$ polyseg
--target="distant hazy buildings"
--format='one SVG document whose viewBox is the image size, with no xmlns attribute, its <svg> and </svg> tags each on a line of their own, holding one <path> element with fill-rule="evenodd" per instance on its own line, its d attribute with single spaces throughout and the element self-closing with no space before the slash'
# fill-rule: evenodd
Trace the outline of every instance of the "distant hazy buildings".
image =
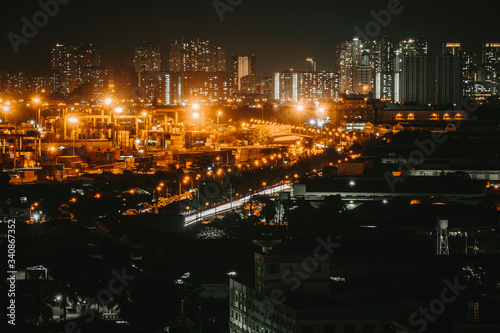
<svg viewBox="0 0 500 333">
<path fill-rule="evenodd" d="M 274 88 L 273 90 L 274 85 L 274 81 L 273 76 L 265 76 L 261 78 L 260 88 L 260 92 L 263 96 L 264 98 L 269 100 L 273 99 L 274 95 Z"/>
<path fill-rule="evenodd" d="M 137 72 L 139 86 L 141 86 L 142 81 L 142 77 L 145 72 L 156 72 L 161 70 L 161 54 L 160 47 L 153 43 L 148 43 L 144 41 L 142 43 L 136 46 L 134 53 L 134 67 L 136 74 Z"/>
<path fill-rule="evenodd" d="M 113 64 L 112 72 L 111 73 L 113 85 L 113 93 L 117 95 L 118 98 L 127 99 L 140 97 L 140 91 L 137 89 L 138 85 L 138 76 L 135 71 L 135 67 L 130 65 L 128 66 L 125 64 L 116 60 L 115 60 Z"/>
<path fill-rule="evenodd" d="M 170 52 L 169 67 L 170 71 L 181 72 L 213 72 L 226 71 L 226 52 L 224 46 L 215 44 L 210 41 L 197 39 L 193 40 L 178 39 L 170 44 Z"/>
<path fill-rule="evenodd" d="M 143 42 L 135 48 L 134 55 L 134 67 L 136 72 L 139 73 L 145 71 L 161 71 L 161 54 L 160 47 L 153 43 L 149 43 Z"/>
<path fill-rule="evenodd" d="M 108 77 L 107 69 L 101 66 L 100 51 L 92 45 L 81 44 L 74 46 L 67 46 L 59 44 L 51 50 L 51 65 L 50 84 L 51 92 L 66 95 L 73 93 L 75 89 L 82 88 L 83 91 L 76 92 L 84 97 L 96 99 L 102 96 L 105 92 L 107 88 L 108 82 L 107 75 Z"/>
</svg>

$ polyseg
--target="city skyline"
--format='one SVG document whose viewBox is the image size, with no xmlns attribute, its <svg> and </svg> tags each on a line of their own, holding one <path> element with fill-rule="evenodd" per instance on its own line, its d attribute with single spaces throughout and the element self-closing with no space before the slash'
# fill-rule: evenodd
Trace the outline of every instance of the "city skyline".
<svg viewBox="0 0 500 333">
<path fill-rule="evenodd" d="M 228 55 L 233 53 L 242 54 L 255 53 L 259 58 L 259 75 L 269 75 L 273 72 L 293 68 L 298 71 L 307 69 L 306 58 L 314 57 L 318 64 L 318 70 L 336 70 L 335 63 L 337 45 L 358 35 L 355 28 L 365 31 L 365 24 L 375 20 L 372 12 L 379 12 L 387 7 L 387 2 L 373 3 L 355 8 L 348 4 L 344 11 L 340 11 L 329 4 L 314 2 L 309 6 L 298 7 L 299 2 L 289 2 L 285 5 L 271 6 L 259 2 L 251 5 L 243 3 L 224 13 L 222 22 L 212 2 L 199 2 L 187 12 L 181 3 L 154 3 L 155 11 L 144 15 L 149 9 L 147 5 L 140 8 L 131 7 L 125 3 L 120 9 L 108 4 L 100 4 L 94 7 L 92 2 L 83 7 L 77 2 L 70 2 L 59 6 L 58 11 L 26 44 L 20 44 L 16 55 L 8 38 L 4 38 L 0 59 L 1 69 L 38 73 L 48 69 L 41 60 L 48 59 L 47 53 L 56 43 L 73 44 L 82 42 L 94 44 L 102 50 L 103 66 L 110 67 L 115 59 L 128 64 L 133 57 L 134 47 L 142 41 L 155 41 L 162 49 L 162 64 L 166 66 L 169 44 L 179 38 L 193 39 L 197 38 L 210 40 L 226 46 Z M 440 53 L 441 43 L 459 42 L 472 53 L 479 53 L 481 43 L 498 40 L 498 34 L 495 30 L 494 18 L 490 12 L 472 8 L 465 13 L 459 6 L 447 2 L 430 5 L 426 4 L 413 8 L 411 3 L 400 3 L 401 12 L 391 17 L 388 24 L 372 39 L 380 39 L 387 35 L 395 42 L 411 36 L 417 37 L 424 35 L 429 39 L 430 54 Z M 22 17 L 28 18 L 41 9 L 40 5 L 34 1 L 16 5 L 2 23 L 1 30 L 6 37 L 10 32 L 21 35 Z M 469 22 L 474 15 L 481 18 L 481 25 L 461 24 L 456 22 Z M 134 25 L 127 24 L 135 16 L 137 21 Z M 91 25 L 89 29 L 80 28 L 86 24 Z M 175 11 L 175 15 L 162 14 Z M 432 12 L 425 8 L 436 8 Z"/>
</svg>

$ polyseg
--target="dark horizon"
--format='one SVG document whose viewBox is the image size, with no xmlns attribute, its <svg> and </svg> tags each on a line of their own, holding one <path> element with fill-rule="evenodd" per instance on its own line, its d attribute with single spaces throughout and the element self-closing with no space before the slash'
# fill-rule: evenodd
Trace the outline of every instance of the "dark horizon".
<svg viewBox="0 0 500 333">
<path fill-rule="evenodd" d="M 278 1 L 265 1 L 243 2 L 231 11 L 224 12 L 224 21 L 221 21 L 212 1 L 196 1 L 188 6 L 180 2 L 166 1 L 143 1 L 139 8 L 136 2 L 124 1 L 119 8 L 113 3 L 103 3 L 93 0 L 85 2 L 74 0 L 59 6 L 59 12 L 50 19 L 26 45 L 20 45 L 18 54 L 14 52 L 7 35 L 12 32 L 20 35 L 23 15 L 31 21 L 33 14 L 42 9 L 36 0 L 15 3 L 1 23 L 3 38 L 0 59 L 0 69 L 8 71 L 21 71 L 27 74 L 40 74 L 50 69 L 50 51 L 56 43 L 67 44 L 92 43 L 101 50 L 102 65 L 111 69 L 114 59 L 131 66 L 134 47 L 143 40 L 156 42 L 161 46 L 163 69 L 167 71 L 169 43 L 178 38 L 201 38 L 225 45 L 228 57 L 234 53 L 244 54 L 253 53 L 257 56 L 257 73 L 262 76 L 292 68 L 299 71 L 306 69 L 306 58 L 313 57 L 317 60 L 319 70 L 336 70 L 336 49 L 341 42 L 356 37 L 355 26 L 364 31 L 367 23 L 374 20 L 371 12 L 385 10 L 391 1 L 362 2 L 337 5 L 331 2 L 309 1 L 305 6 L 303 1 L 289 1 L 283 4 Z M 399 14 L 392 15 L 391 22 L 372 39 L 379 39 L 386 35 L 397 45 L 402 38 L 424 36 L 429 40 L 429 54 L 440 54 L 442 42 L 461 42 L 463 49 L 480 56 L 481 44 L 489 41 L 500 42 L 494 9 L 499 4 L 488 1 L 485 6 L 465 8 L 459 3 L 448 1 L 438 3 L 424 0 L 417 6 L 416 2 L 401 1 Z"/>
</svg>

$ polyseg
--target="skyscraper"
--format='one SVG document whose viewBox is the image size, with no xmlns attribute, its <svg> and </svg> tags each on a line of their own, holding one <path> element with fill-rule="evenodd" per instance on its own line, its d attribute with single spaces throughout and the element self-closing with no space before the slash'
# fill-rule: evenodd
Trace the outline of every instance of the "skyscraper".
<svg viewBox="0 0 500 333">
<path fill-rule="evenodd" d="M 380 64 L 378 68 L 376 68 L 375 87 L 375 97 L 378 99 L 394 99 L 394 62 L 395 58 L 394 45 L 387 37 L 383 37 L 380 43 Z"/>
<path fill-rule="evenodd" d="M 226 54 L 225 47 L 221 45 L 217 45 L 208 40 L 204 40 L 198 39 L 189 41 L 182 39 L 178 39 L 170 44 L 170 54 L 169 65 L 170 71 L 181 72 L 211 72 L 226 71 Z"/>
<path fill-rule="evenodd" d="M 351 41 L 346 41 L 339 46 L 338 51 L 338 61 L 340 73 L 339 72 L 340 93 L 345 94 L 367 94 L 372 91 L 374 84 L 374 76 L 376 63 L 374 60 L 378 58 L 373 55 L 378 53 L 380 45 L 376 42 L 372 43 L 368 42 L 364 44 L 359 38 L 355 38 Z"/>
<path fill-rule="evenodd" d="M 491 95 L 497 95 L 499 91 L 500 79 L 500 43 L 485 43 L 482 47 L 482 55 L 483 79 L 485 84 L 491 87 Z"/>
<path fill-rule="evenodd" d="M 247 90 L 253 90 L 252 87 L 256 84 L 255 80 L 256 70 L 256 58 L 254 54 L 248 55 L 239 55 L 233 54 L 232 58 L 233 72 L 233 83 L 235 91 L 242 91 L 242 79 L 246 77 L 247 84 L 245 85 Z"/>
<path fill-rule="evenodd" d="M 459 105 L 462 103 L 463 65 L 463 57 L 458 54 L 460 53 L 448 53 L 449 55 L 436 56 L 435 61 L 435 98 L 434 103 L 438 105 Z"/>
<path fill-rule="evenodd" d="M 355 87 L 354 79 L 356 68 L 360 61 L 360 50 L 362 43 L 362 41 L 356 38 L 351 41 L 346 41 L 341 44 L 338 49 L 339 78 L 340 93 L 345 94 L 349 94 L 354 93 Z"/>
<path fill-rule="evenodd" d="M 355 66 L 353 83 L 354 93 L 366 95 L 372 91 L 373 85 L 373 79 L 374 67 L 376 63 L 374 60 L 378 58 L 374 55 L 373 51 L 375 51 L 379 45 L 376 43 L 364 43 L 366 44 L 361 44 L 357 54 L 355 54 Z"/>
<path fill-rule="evenodd" d="M 403 104 L 407 103 L 408 104 L 427 105 L 433 102 L 433 91 L 434 86 L 433 81 L 433 71 L 434 67 L 431 61 L 431 57 L 427 55 L 414 55 L 410 56 L 405 56 L 401 58 L 400 86 L 400 103 Z"/>
<path fill-rule="evenodd" d="M 404 103 L 402 94 L 401 90 L 403 89 L 402 84 L 402 80 L 403 60 L 405 57 L 424 56 L 428 56 L 428 43 L 426 37 L 421 37 L 419 38 L 407 38 L 403 40 L 399 43 L 399 47 L 395 51 L 394 76 L 394 102 L 399 103 Z M 404 89 L 408 89 L 408 85 L 407 87 Z"/>
</svg>

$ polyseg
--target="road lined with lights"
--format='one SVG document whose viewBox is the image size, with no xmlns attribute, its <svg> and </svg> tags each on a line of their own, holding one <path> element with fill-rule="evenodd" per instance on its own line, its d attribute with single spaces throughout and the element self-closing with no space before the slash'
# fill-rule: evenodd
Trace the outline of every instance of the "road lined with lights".
<svg viewBox="0 0 500 333">
<path fill-rule="evenodd" d="M 217 207 L 208 209 L 200 212 L 195 212 L 194 214 L 186 216 L 185 221 L 186 226 L 193 224 L 202 220 L 203 218 L 216 215 L 216 214 L 223 213 L 230 211 L 235 208 L 243 206 L 245 202 L 248 202 L 252 196 L 257 195 L 269 195 L 291 189 L 293 185 L 289 184 L 285 184 L 258 192 L 254 194 L 241 198 L 230 203 L 223 204 Z"/>
</svg>

